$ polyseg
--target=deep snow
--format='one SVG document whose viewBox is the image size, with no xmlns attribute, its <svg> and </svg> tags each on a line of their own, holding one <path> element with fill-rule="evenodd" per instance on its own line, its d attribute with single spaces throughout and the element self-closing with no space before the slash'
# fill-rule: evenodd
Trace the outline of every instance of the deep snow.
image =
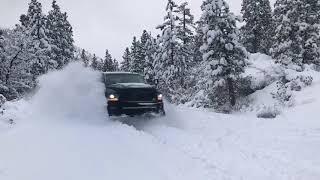
<svg viewBox="0 0 320 180">
<path fill-rule="evenodd" d="M 263 180 L 316 180 L 320 179 L 320 156 L 317 155 L 320 148 L 320 126 L 318 109 L 320 104 L 320 80 L 316 79 L 314 84 L 296 95 L 297 107 L 285 110 L 277 119 L 257 119 L 253 113 L 242 113 L 231 115 L 220 114 L 192 108 L 180 107 L 166 104 L 167 114 L 166 118 L 155 118 L 151 120 L 147 117 L 120 119 L 126 123 L 109 120 L 106 115 L 105 108 L 106 103 L 103 93 L 103 85 L 99 82 L 100 74 L 84 68 L 78 64 L 72 64 L 62 71 L 53 72 L 40 78 L 40 87 L 37 93 L 29 100 L 5 103 L 5 115 L 0 116 L 0 180 L 7 180 L 103 180 L 107 179 L 120 180 L 128 179 L 135 180 L 209 180 L 213 179 L 220 180 L 230 179 Z M 14 119 L 14 124 L 8 123 L 10 118 Z"/>
</svg>

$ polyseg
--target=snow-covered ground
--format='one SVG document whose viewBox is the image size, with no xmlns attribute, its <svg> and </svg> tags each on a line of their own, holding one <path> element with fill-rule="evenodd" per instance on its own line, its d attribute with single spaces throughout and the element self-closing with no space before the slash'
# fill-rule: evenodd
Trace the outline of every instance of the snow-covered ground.
<svg viewBox="0 0 320 180">
<path fill-rule="evenodd" d="M 103 93 L 103 86 L 99 81 L 99 74 L 83 68 L 77 64 L 72 64 L 62 71 L 50 73 L 40 79 L 40 90 L 29 100 L 23 100 L 5 104 L 5 114 L 0 117 L 0 180 L 104 180 L 108 179 L 117 180 L 213 180 L 258 180 L 320 180 L 320 121 L 319 117 L 320 95 L 320 80 L 316 79 L 313 85 L 296 94 L 296 107 L 286 110 L 275 119 L 257 119 L 255 114 L 245 113 L 230 115 L 219 114 L 197 109 L 175 106 L 167 104 L 167 116 L 163 118 L 156 118 L 150 119 L 146 117 L 122 119 L 125 123 L 108 119 L 105 110 L 105 101 Z"/>
</svg>

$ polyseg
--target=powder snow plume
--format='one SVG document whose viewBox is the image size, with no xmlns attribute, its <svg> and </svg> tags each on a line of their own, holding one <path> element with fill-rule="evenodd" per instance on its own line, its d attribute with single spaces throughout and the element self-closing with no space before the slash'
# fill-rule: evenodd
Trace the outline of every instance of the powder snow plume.
<svg viewBox="0 0 320 180">
<path fill-rule="evenodd" d="M 72 63 L 60 71 L 54 71 L 40 77 L 39 80 L 39 88 L 30 103 L 30 114 L 32 119 L 41 120 L 55 120 L 68 121 L 72 120 L 89 122 L 96 121 L 101 121 L 105 119 L 106 115 L 105 109 L 106 103 L 104 95 L 104 86 L 101 82 L 101 73 L 92 70 L 88 68 L 84 68 L 80 63 Z"/>
</svg>

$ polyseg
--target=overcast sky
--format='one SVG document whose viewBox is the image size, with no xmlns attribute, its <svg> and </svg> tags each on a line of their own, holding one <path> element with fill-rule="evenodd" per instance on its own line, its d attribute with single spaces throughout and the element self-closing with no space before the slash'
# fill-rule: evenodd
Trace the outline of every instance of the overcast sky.
<svg viewBox="0 0 320 180">
<path fill-rule="evenodd" d="M 166 0 L 83 0 L 56 0 L 62 9 L 68 13 L 69 19 L 74 29 L 74 37 L 76 45 L 98 55 L 99 57 L 104 57 L 105 49 L 109 49 L 110 53 L 116 58 L 121 61 L 124 50 L 131 43 L 133 35 L 140 36 L 144 28 L 154 34 L 159 34 L 155 27 L 163 22 L 163 16 L 165 15 L 165 11 Z M 0 26 L 5 27 L 12 27 L 19 22 L 19 16 L 27 11 L 30 0 L 0 0 Z M 202 0 L 187 0 L 193 13 L 196 17 L 197 20 L 201 14 L 200 5 L 202 4 Z M 231 10 L 236 14 L 240 14 L 241 4 L 242 0 L 228 0 Z M 50 8 L 52 0 L 38 0 L 43 4 L 45 14 Z M 181 2 L 184 0 L 177 0 L 177 2 Z"/>
</svg>

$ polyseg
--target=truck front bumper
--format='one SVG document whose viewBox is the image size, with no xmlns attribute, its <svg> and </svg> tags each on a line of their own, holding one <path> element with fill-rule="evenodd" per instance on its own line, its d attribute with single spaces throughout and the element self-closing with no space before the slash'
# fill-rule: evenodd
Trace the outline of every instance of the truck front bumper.
<svg viewBox="0 0 320 180">
<path fill-rule="evenodd" d="M 107 106 L 109 116 L 113 116 L 130 115 L 128 116 L 141 115 L 147 113 L 151 113 L 164 114 L 164 109 L 163 102 L 108 102 L 108 108 Z"/>
</svg>

